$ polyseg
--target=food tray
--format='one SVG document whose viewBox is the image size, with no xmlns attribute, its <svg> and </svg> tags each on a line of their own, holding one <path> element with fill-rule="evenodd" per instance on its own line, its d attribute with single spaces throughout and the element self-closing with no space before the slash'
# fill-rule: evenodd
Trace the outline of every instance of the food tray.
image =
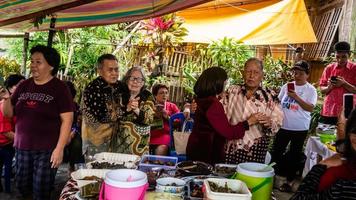
<svg viewBox="0 0 356 200">
<path fill-rule="evenodd" d="M 234 200 L 251 200 L 252 195 L 245 183 L 239 180 L 229 179 L 225 179 L 209 178 L 204 180 L 205 196 L 209 199 L 216 200 L 214 199 Z M 213 182 L 217 184 L 222 187 L 224 187 L 226 182 L 228 187 L 236 191 L 239 191 L 240 194 L 231 193 L 227 193 L 213 192 L 210 187 L 208 181 Z"/>
<path fill-rule="evenodd" d="M 219 176 L 225 177 L 229 177 L 233 175 L 237 170 L 237 165 L 231 164 L 215 164 L 214 170 L 214 174 L 218 175 Z M 231 173 L 223 172 L 221 171 L 223 170 L 219 170 L 220 167 L 220 169 L 224 168 L 227 169 L 231 169 Z"/>
<path fill-rule="evenodd" d="M 109 161 L 120 162 L 118 163 L 127 162 L 132 162 L 136 164 L 140 161 L 140 156 L 128 154 L 116 153 L 107 152 L 103 152 L 94 155 L 94 159 L 98 161 L 102 160 Z"/>
<path fill-rule="evenodd" d="M 137 169 L 137 165 L 133 162 L 128 161 L 128 162 L 111 161 L 109 160 L 97 160 L 95 161 L 91 161 L 93 162 L 86 163 L 86 167 L 89 169 L 93 169 L 93 168 L 92 164 L 96 162 L 101 163 L 107 162 L 111 164 L 120 164 L 120 165 L 124 164 L 124 167 L 120 168 L 121 167 L 115 168 L 108 168 L 112 170 L 113 169 L 121 169 L 125 168 L 130 169 Z M 107 168 L 100 168 L 103 169 L 109 169 Z"/>
<path fill-rule="evenodd" d="M 104 179 L 105 178 L 105 174 L 111 170 L 99 169 L 80 169 L 76 171 L 71 173 L 71 178 L 76 181 L 77 181 L 78 187 L 81 187 L 87 184 L 94 182 L 97 182 L 94 180 L 80 180 L 84 178 L 84 177 L 91 176 L 96 176 L 96 177 Z"/>
<path fill-rule="evenodd" d="M 143 155 L 143 156 L 139 164 L 139 170 L 144 171 L 144 172 L 151 171 L 151 169 L 156 167 L 164 169 L 169 171 L 170 170 L 175 170 L 178 161 L 177 157 L 162 156 L 152 155 Z M 164 164 L 148 164 L 144 162 L 148 160 L 149 161 L 155 162 L 156 161 L 162 163 L 167 163 L 169 162 L 173 164 L 171 166 Z"/>
<path fill-rule="evenodd" d="M 192 196 L 192 192 L 194 191 L 194 187 L 198 187 L 196 189 L 200 190 L 202 191 L 202 195 L 204 195 L 203 191 L 202 187 L 203 188 L 204 181 L 201 179 L 192 179 L 192 180 L 188 182 L 187 187 L 187 198 L 188 196 L 190 200 L 203 200 L 203 197 L 198 197 Z"/>
<path fill-rule="evenodd" d="M 177 164 L 177 173 L 181 174 L 183 176 L 202 175 L 208 175 L 212 173 L 213 169 L 213 167 L 209 164 L 203 162 L 197 161 L 183 161 Z"/>
</svg>

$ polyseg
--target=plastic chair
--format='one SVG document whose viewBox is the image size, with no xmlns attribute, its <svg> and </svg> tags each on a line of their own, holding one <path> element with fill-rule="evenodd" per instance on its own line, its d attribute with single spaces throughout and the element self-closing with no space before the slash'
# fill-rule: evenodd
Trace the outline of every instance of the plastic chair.
<svg viewBox="0 0 356 200">
<path fill-rule="evenodd" d="M 184 116 L 183 112 L 179 112 L 179 113 L 174 114 L 170 117 L 169 122 L 169 128 L 171 140 L 170 144 L 170 148 L 169 155 L 172 156 L 176 157 L 178 158 L 178 162 L 185 161 L 186 159 L 186 155 L 184 154 L 177 155 L 177 154 L 174 147 L 174 138 L 173 131 L 174 133 L 174 128 L 173 126 L 175 121 L 178 120 L 179 122 L 179 127 L 183 127 L 182 126 L 185 120 L 185 116 Z M 192 113 L 190 116 L 192 117 Z"/>
</svg>

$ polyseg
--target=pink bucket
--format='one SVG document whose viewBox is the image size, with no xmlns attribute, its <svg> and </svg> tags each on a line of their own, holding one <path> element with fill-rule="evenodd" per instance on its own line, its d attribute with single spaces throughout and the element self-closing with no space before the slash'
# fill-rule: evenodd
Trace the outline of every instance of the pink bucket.
<svg viewBox="0 0 356 200">
<path fill-rule="evenodd" d="M 146 190 L 148 186 L 146 173 L 137 170 L 129 169 L 120 169 L 114 170 L 107 172 L 104 183 L 103 183 L 100 191 L 99 200 L 143 200 L 145 195 Z"/>
</svg>

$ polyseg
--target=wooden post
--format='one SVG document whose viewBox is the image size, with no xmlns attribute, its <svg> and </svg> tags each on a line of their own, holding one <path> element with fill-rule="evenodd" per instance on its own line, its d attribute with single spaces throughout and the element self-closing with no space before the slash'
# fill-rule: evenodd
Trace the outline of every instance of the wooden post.
<svg viewBox="0 0 356 200">
<path fill-rule="evenodd" d="M 29 39 L 29 34 L 27 31 L 24 35 L 24 39 L 23 54 L 23 62 L 21 68 L 21 74 L 25 76 L 25 78 L 27 74 L 26 73 L 26 68 L 27 58 L 27 54 Z"/>
<path fill-rule="evenodd" d="M 352 32 L 352 16 L 354 11 L 353 4 L 354 4 L 353 0 L 345 0 L 345 2 L 343 6 L 344 11 L 342 14 L 342 18 L 339 25 L 339 36 L 338 40 L 341 41 L 346 41 L 350 43 L 351 42 Z"/>
<path fill-rule="evenodd" d="M 64 73 L 65 76 L 67 76 L 69 68 L 70 68 L 71 61 L 74 51 L 74 46 L 75 48 L 74 44 L 70 44 L 69 49 L 69 51 L 66 65 Z"/>
<path fill-rule="evenodd" d="M 49 33 L 48 37 L 48 41 L 47 45 L 48 47 L 52 47 L 53 39 L 53 38 L 55 34 L 55 28 L 54 30 L 55 26 L 56 18 L 54 17 L 51 18 Z"/>
</svg>

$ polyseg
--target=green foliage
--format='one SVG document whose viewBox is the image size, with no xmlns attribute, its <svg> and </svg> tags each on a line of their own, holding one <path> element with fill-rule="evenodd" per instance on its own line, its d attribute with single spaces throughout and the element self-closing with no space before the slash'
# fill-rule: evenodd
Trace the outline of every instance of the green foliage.
<svg viewBox="0 0 356 200">
<path fill-rule="evenodd" d="M 292 72 L 291 69 L 290 71 L 291 67 L 285 63 L 280 59 L 274 59 L 270 56 L 266 56 L 263 61 L 264 61 L 264 73 L 263 86 L 267 88 L 275 90 L 277 92 L 279 92 L 280 87 L 286 83 L 292 80 L 293 80 Z"/>
<path fill-rule="evenodd" d="M 11 74 L 20 74 L 21 66 L 14 60 L 12 60 L 2 57 L 0 59 L 0 75 L 4 77 L 5 78 L 9 76 Z"/>
<path fill-rule="evenodd" d="M 96 61 L 99 56 L 106 53 L 112 53 L 117 46 L 117 45 L 129 32 L 125 28 L 128 24 L 122 23 L 123 24 L 116 25 L 93 27 L 77 29 L 72 29 L 64 31 L 58 31 L 55 35 L 53 43 L 53 47 L 59 51 L 61 55 L 61 70 L 64 70 L 67 62 L 69 58 L 68 57 L 69 50 L 72 46 L 74 49 L 74 53 L 70 61 L 70 65 L 67 70 L 69 76 L 73 78 L 73 81 L 79 91 L 82 91 L 87 84 L 96 77 Z M 134 52 L 132 48 L 126 47 L 120 49 L 117 54 L 120 68 L 122 74 L 127 68 L 132 66 L 134 58 Z M 19 62 L 22 62 L 23 40 L 21 39 L 8 39 L 9 49 L 9 56 Z M 36 32 L 30 35 L 29 49 L 38 44 L 47 45 L 48 32 Z M 135 43 L 137 40 L 137 35 L 133 35 L 130 40 Z"/>
<path fill-rule="evenodd" d="M 231 80 L 233 84 L 242 83 L 242 73 L 244 64 L 247 59 L 254 56 L 254 51 L 252 51 L 250 47 L 242 44 L 235 39 L 229 38 L 224 37 L 223 39 L 213 42 L 208 48 L 208 53 L 211 57 L 213 62 L 212 64 L 216 66 L 220 66 L 226 70 L 228 74 L 228 76 Z"/>
<path fill-rule="evenodd" d="M 317 134 L 316 133 L 316 129 L 321 118 L 321 115 L 320 115 L 322 107 L 322 103 L 317 103 L 317 104 L 314 109 L 312 113 L 311 114 L 311 120 L 310 127 L 308 133 L 308 134 L 313 135 Z"/>
</svg>

